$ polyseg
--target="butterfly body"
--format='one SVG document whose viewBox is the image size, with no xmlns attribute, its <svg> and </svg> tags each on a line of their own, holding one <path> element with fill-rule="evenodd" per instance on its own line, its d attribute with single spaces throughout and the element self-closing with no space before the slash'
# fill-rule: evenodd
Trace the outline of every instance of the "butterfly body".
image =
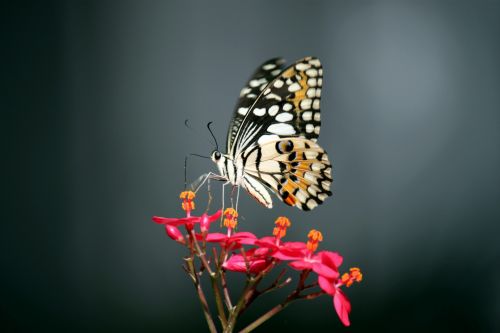
<svg viewBox="0 0 500 333">
<path fill-rule="evenodd" d="M 283 59 L 271 59 L 259 67 L 242 91 L 229 128 L 227 142 L 227 152 L 223 153 L 217 150 L 212 153 L 211 158 L 216 164 L 222 177 L 235 186 L 241 186 L 258 201 L 268 208 L 272 208 L 272 200 L 268 190 L 275 192 L 282 201 L 289 205 L 305 210 L 313 209 L 331 195 L 331 164 L 325 151 L 316 143 L 320 128 L 320 112 L 319 107 L 322 83 L 322 69 L 318 58 L 306 57 L 283 70 Z"/>
</svg>

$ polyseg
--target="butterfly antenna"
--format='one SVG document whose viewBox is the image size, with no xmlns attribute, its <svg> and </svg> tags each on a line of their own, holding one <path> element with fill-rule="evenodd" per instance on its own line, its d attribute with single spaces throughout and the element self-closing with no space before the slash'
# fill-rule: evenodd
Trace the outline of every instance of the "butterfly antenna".
<svg viewBox="0 0 500 333">
<path fill-rule="evenodd" d="M 215 136 L 210 126 L 212 123 L 213 122 L 208 122 L 207 125 L 207 127 L 213 138 L 215 142 L 217 152 L 218 150 L 219 152 L 219 149 L 217 141 Z"/>
<path fill-rule="evenodd" d="M 187 188 L 187 162 L 188 156 L 185 156 L 184 163 L 184 190 L 188 189 Z"/>
<path fill-rule="evenodd" d="M 190 155 L 199 157 L 203 158 L 210 159 L 210 157 L 198 154 L 192 153 L 190 153 Z"/>
</svg>

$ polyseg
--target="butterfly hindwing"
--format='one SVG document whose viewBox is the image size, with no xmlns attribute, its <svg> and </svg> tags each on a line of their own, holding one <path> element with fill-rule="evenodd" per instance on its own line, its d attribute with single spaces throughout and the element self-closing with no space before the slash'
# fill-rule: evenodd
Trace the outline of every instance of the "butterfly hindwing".
<svg viewBox="0 0 500 333">
<path fill-rule="evenodd" d="M 314 208 L 332 194 L 330 190 L 332 179 L 332 173 L 331 164 L 326 153 L 318 144 L 311 140 L 298 137 L 270 141 L 255 147 L 244 156 L 245 166 L 245 173 L 250 177 L 261 180 L 265 185 L 278 195 L 282 201 L 291 206 L 296 206 L 303 210 L 310 210 Z M 265 205 L 265 197 L 250 193 Z"/>
<path fill-rule="evenodd" d="M 260 144 L 286 137 L 300 137 L 315 141 L 318 137 L 321 123 L 320 114 L 320 104 L 322 81 L 322 67 L 318 58 L 308 57 L 298 61 L 283 71 L 267 85 L 249 108 L 240 109 L 242 118 L 227 151 L 235 157 L 254 144 Z"/>
<path fill-rule="evenodd" d="M 247 83 L 242 89 L 231 120 L 227 136 L 227 150 L 228 152 L 240 126 L 248 110 L 254 103 L 263 90 L 276 76 L 282 72 L 285 60 L 281 58 L 274 58 L 267 61 L 257 68 Z"/>
</svg>

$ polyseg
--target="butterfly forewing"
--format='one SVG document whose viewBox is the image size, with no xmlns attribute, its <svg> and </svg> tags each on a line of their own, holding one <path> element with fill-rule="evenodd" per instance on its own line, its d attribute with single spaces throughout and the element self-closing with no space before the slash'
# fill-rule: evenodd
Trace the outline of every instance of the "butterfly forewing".
<svg viewBox="0 0 500 333">
<path fill-rule="evenodd" d="M 281 58 L 274 58 L 267 61 L 257 68 L 247 83 L 242 89 L 231 120 L 227 136 L 227 150 L 228 152 L 237 133 L 249 109 L 254 103 L 264 89 L 276 76 L 282 72 L 285 61 Z"/>
<path fill-rule="evenodd" d="M 322 81 L 322 67 L 318 58 L 308 57 L 297 62 L 283 71 L 266 86 L 248 110 L 240 110 L 246 113 L 231 143 L 229 152 L 236 156 L 242 151 L 256 142 L 260 144 L 285 137 L 302 137 L 315 141 L 319 134 L 321 122 L 320 115 L 320 104 Z"/>
</svg>

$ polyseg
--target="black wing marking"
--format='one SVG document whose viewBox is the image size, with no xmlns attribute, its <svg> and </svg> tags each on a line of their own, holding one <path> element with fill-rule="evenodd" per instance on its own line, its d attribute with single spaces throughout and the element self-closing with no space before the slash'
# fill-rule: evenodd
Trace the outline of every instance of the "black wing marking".
<svg viewBox="0 0 500 333">
<path fill-rule="evenodd" d="M 240 96 L 235 108 L 231 122 L 228 130 L 227 139 L 227 144 L 226 148 L 228 152 L 243 120 L 248 111 L 262 91 L 276 76 L 282 72 L 285 61 L 281 58 L 274 58 L 267 61 L 257 68 L 247 83 L 240 92 Z"/>
<path fill-rule="evenodd" d="M 228 142 L 228 154 L 235 157 L 253 145 L 259 145 L 282 138 L 291 137 L 300 137 L 316 141 L 319 135 L 321 121 L 320 116 L 320 102 L 322 82 L 322 67 L 319 59 L 312 57 L 307 57 L 298 61 L 286 69 L 264 87 L 249 109 L 245 111 L 244 117 L 238 118 L 238 126 L 230 128 L 231 138 Z"/>
</svg>

